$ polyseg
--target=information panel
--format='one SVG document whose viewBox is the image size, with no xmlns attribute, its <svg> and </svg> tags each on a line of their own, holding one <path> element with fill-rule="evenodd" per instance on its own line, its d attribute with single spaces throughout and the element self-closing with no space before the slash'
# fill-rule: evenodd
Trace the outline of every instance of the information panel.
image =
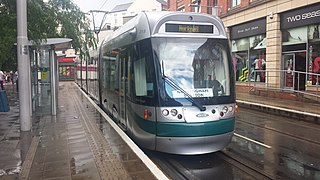
<svg viewBox="0 0 320 180">
<path fill-rule="evenodd" d="M 168 32 L 185 33 L 208 33 L 212 34 L 214 32 L 213 27 L 213 25 L 208 25 L 190 24 L 179 24 L 167 23 L 165 27 L 165 31 Z"/>
</svg>

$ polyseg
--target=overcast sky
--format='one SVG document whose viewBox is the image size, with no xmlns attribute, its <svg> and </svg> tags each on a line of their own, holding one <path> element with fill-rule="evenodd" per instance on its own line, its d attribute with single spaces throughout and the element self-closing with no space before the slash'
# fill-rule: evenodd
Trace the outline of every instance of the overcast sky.
<svg viewBox="0 0 320 180">
<path fill-rule="evenodd" d="M 102 10 L 109 11 L 113 9 L 116 5 L 123 4 L 134 1 L 132 0 L 73 0 L 74 3 L 78 5 L 83 12 L 87 12 L 91 10 Z"/>
</svg>

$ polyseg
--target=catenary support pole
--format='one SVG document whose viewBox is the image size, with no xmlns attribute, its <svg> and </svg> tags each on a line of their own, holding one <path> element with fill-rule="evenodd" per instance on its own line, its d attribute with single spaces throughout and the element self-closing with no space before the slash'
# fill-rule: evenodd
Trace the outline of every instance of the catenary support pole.
<svg viewBox="0 0 320 180">
<path fill-rule="evenodd" d="M 57 86 L 56 75 L 57 77 L 56 71 L 56 67 L 55 62 L 56 64 L 55 57 L 55 52 L 54 47 L 51 47 L 49 54 L 50 60 L 50 68 L 51 86 L 51 115 L 56 116 L 57 112 Z"/>
<path fill-rule="evenodd" d="M 21 131 L 31 131 L 30 102 L 30 92 L 29 85 L 30 81 L 29 76 L 29 70 L 28 66 L 30 66 L 29 59 L 29 53 L 27 31 L 27 0 L 16 0 L 17 6 L 17 47 L 18 69 L 18 81 L 19 91 L 20 113 L 20 127 Z"/>
</svg>

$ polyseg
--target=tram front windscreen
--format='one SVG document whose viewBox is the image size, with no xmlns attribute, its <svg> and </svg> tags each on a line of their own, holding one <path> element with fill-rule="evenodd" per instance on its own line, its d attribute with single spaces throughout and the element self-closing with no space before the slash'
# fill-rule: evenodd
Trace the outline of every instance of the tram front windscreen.
<svg viewBox="0 0 320 180">
<path fill-rule="evenodd" d="M 201 38 L 152 38 L 152 46 L 161 67 L 161 71 L 164 76 L 169 78 L 175 84 L 181 88 L 193 98 L 202 99 L 203 103 L 208 104 L 211 99 L 216 99 L 216 97 L 228 97 L 234 92 L 233 79 L 231 76 L 231 64 L 228 42 L 226 39 Z M 180 90 L 165 83 L 164 88 L 167 96 L 172 99 L 185 99 L 186 95 Z"/>
</svg>

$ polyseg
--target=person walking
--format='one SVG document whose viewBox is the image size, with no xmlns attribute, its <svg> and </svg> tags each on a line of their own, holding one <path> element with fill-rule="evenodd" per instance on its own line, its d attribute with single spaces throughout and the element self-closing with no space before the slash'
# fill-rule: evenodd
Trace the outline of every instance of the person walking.
<svg viewBox="0 0 320 180">
<path fill-rule="evenodd" d="M 0 70 L 0 82 L 1 90 L 4 90 L 4 75 L 3 71 Z"/>
<path fill-rule="evenodd" d="M 19 89 L 18 84 L 18 71 L 15 72 L 15 78 L 16 88 L 17 94 Z"/>
</svg>

